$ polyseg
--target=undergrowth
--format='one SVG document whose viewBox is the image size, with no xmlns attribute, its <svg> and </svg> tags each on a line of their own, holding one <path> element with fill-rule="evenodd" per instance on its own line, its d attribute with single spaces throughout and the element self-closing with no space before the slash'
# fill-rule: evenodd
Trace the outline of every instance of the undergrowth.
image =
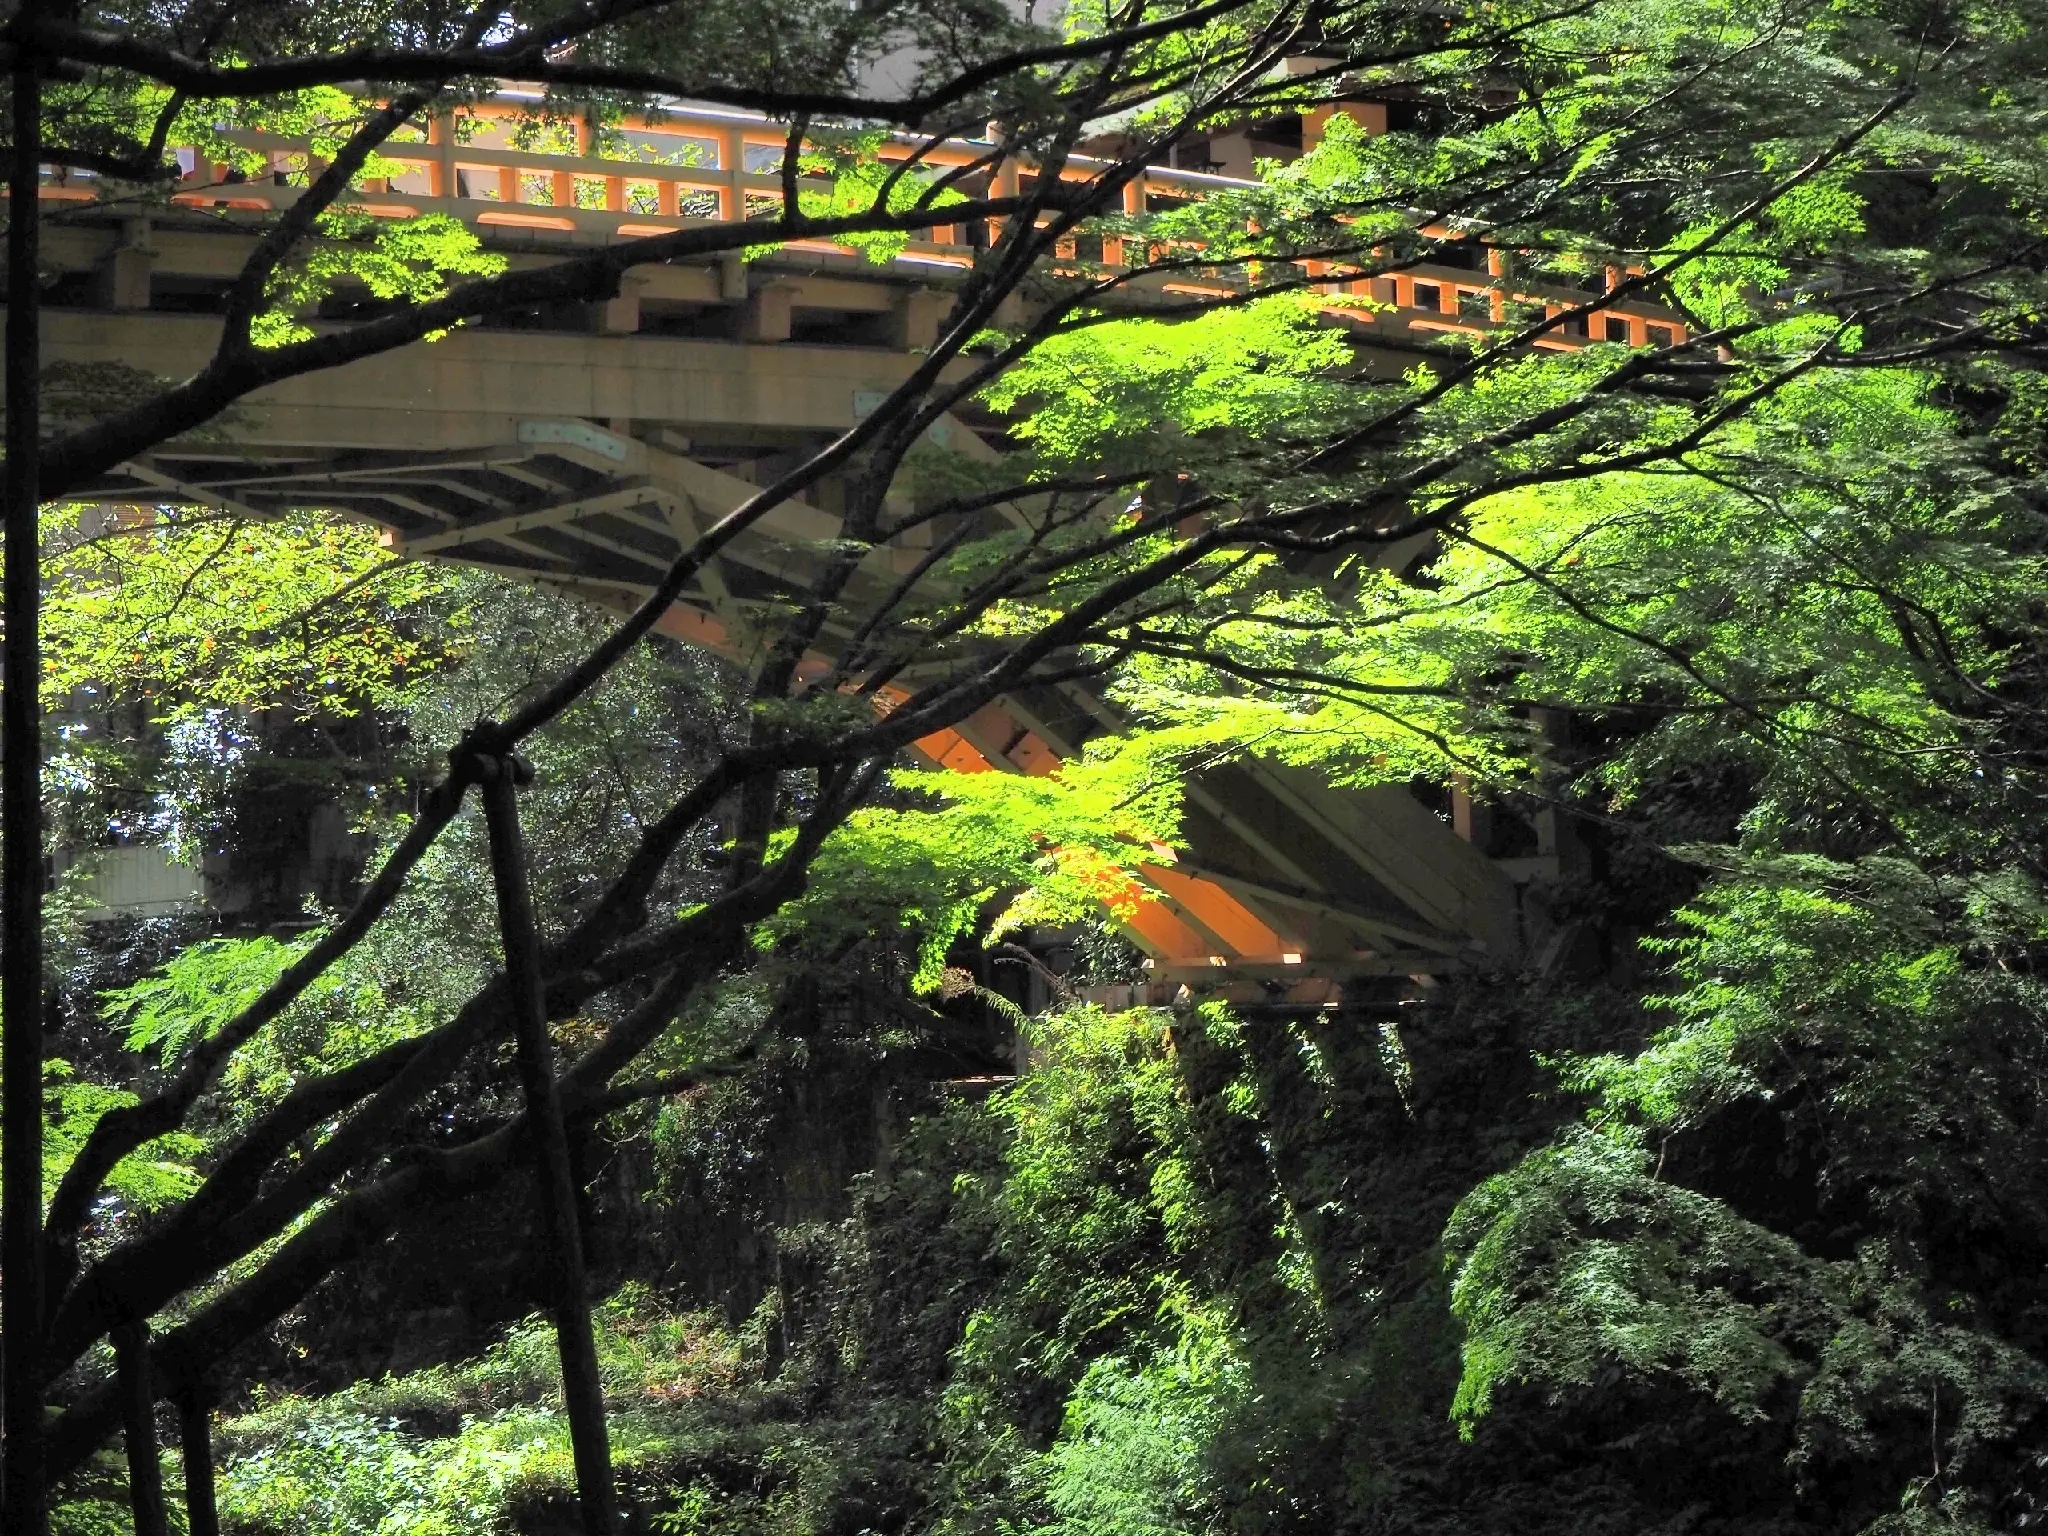
<svg viewBox="0 0 2048 1536">
<path fill-rule="evenodd" d="M 551 1510 L 566 1508 L 574 1480 L 552 1330 L 535 1317 L 515 1326 L 500 1343 L 474 1359 L 361 1383 L 329 1396 L 276 1395 L 223 1425 L 219 1497 L 224 1528 L 250 1536 L 432 1536 L 549 1527 Z M 645 1287 L 629 1286 L 597 1310 L 596 1328 L 615 1464 L 622 1488 L 635 1503 L 665 1504 L 671 1491 L 752 1469 L 764 1458 L 760 1422 L 769 1415 L 740 1335 L 706 1314 L 670 1312 Z"/>
</svg>

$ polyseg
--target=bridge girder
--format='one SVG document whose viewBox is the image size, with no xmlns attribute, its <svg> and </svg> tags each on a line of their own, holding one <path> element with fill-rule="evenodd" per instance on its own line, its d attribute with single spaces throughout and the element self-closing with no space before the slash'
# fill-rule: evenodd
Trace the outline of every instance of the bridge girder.
<svg viewBox="0 0 2048 1536">
<path fill-rule="evenodd" d="M 686 540 L 753 492 L 777 465 L 840 434 L 904 377 L 936 299 L 974 257 L 971 248 L 926 243 L 881 268 L 831 246 L 789 248 L 742 270 L 730 260 L 636 268 L 619 300 L 549 329 L 476 329 L 260 390 L 213 427 L 119 468 L 83 499 L 206 504 L 261 518 L 318 507 L 378 524 L 400 551 L 481 568 L 617 609 L 644 597 Z M 1208 772 L 1189 786 L 1187 854 L 1145 866 L 1148 895 L 1129 931 L 1150 956 L 1153 999 L 1189 990 L 1316 1006 L 1354 980 L 1516 967 L 1549 938 L 1527 879 L 1555 871 L 1555 857 L 1491 861 L 1401 786 L 1336 791 L 1297 770 L 1250 762 Z M 100 276 L 96 305 L 45 310 L 45 353 L 54 361 L 115 364 L 165 379 L 188 377 L 212 354 L 218 320 L 153 304 L 222 283 L 240 268 L 260 219 L 295 195 L 284 185 L 203 188 L 195 178 L 172 212 L 144 218 L 49 188 L 63 208 L 46 246 L 56 268 Z M 540 161 L 558 179 L 607 168 L 437 141 L 417 153 L 433 174 L 370 210 L 381 218 L 450 212 L 519 266 L 648 232 L 623 190 L 632 174 L 671 176 L 662 218 L 697 173 L 610 166 L 605 206 L 533 210 L 461 195 L 456 163 L 478 160 L 517 195 Z M 792 594 L 840 523 L 829 506 L 794 501 L 778 508 L 707 567 L 662 622 L 666 633 L 746 661 L 761 630 L 751 615 Z M 929 760 L 963 771 L 1049 772 L 1116 721 L 1102 701 L 1072 688 L 1023 690 L 918 744 Z M 1489 274 L 1425 264 L 1372 284 L 1379 312 L 1340 311 L 1342 322 L 1394 341 L 1472 328 L 1475 298 L 1498 315 L 1507 291 L 1498 261 Z M 802 315 L 892 318 L 885 345 L 803 345 L 792 327 Z M 730 127 L 720 218 L 734 218 L 755 178 L 737 167 L 747 126 Z M 1633 342 L 1676 318 L 1636 304 L 1614 311 Z M 877 552 L 868 575 L 871 592 L 920 556 L 911 546 Z M 1186 195 L 1214 177 L 1160 171 L 1136 195 Z M 674 333 L 676 314 L 728 315 L 722 338 Z M 937 429 L 966 452 L 989 452 L 962 422 Z M 1558 306 L 1583 296 L 1558 292 L 1516 298 Z"/>
<path fill-rule="evenodd" d="M 455 335 L 407 357 L 375 359 L 254 395 L 224 428 L 129 463 L 89 492 L 100 502 L 205 503 L 259 519 L 316 507 L 378 524 L 398 551 L 479 567 L 618 609 L 643 597 L 689 537 L 754 493 L 753 481 L 655 442 L 714 442 L 737 427 L 821 438 L 852 425 L 866 397 L 892 386 L 909 360 L 889 353 L 482 331 Z M 1294 769 L 1242 764 L 1211 771 L 1191 787 L 1188 853 L 1144 867 L 1149 898 L 1128 926 L 1151 960 L 1154 995 L 1190 990 L 1314 1006 L 1351 981 L 1514 965 L 1524 949 L 1516 883 L 1400 787 L 1336 792 Z M 808 547 L 839 534 L 839 518 L 818 506 L 795 501 L 777 509 L 703 574 L 664 620 L 663 631 L 746 662 L 756 632 L 748 609 L 789 592 L 809 573 Z M 1048 772 L 1116 722 L 1085 690 L 1027 689 L 918 744 L 929 760 L 966 771 Z M 198 359 L 210 339 L 189 316 L 51 317 L 50 340 L 59 357 L 151 359 L 168 372 Z M 558 391 L 575 404 L 624 406 L 611 420 L 651 440 L 589 420 L 596 411 L 532 414 Z M 918 549 L 878 551 L 877 584 L 908 567 Z M 979 442 L 956 422 L 959 443 Z"/>
</svg>

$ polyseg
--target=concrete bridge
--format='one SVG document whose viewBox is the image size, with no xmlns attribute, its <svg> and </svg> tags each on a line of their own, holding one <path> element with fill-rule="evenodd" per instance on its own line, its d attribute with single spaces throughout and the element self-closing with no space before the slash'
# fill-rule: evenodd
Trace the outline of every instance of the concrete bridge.
<svg viewBox="0 0 2048 1536">
<path fill-rule="evenodd" d="M 471 565 L 617 608 L 643 596 L 695 532 L 868 412 L 907 372 L 989 232 L 962 224 L 911 245 L 886 266 L 832 245 L 798 243 L 762 260 L 645 267 L 608 303 L 519 316 L 261 391 L 214 428 L 123 465 L 88 494 L 103 503 L 202 504 L 259 518 L 316 507 L 375 522 L 404 554 Z M 1486 818 L 1457 794 L 1433 809 L 1403 787 L 1334 791 L 1298 770 L 1245 762 L 1205 773 L 1189 788 L 1187 853 L 1144 869 L 1155 896 L 1129 924 L 1159 999 L 1181 989 L 1312 1007 L 1396 978 L 1539 963 L 1554 938 L 1526 891 L 1570 853 L 1555 817 L 1536 815 L 1513 859 L 1490 858 L 1474 841 Z M 519 264 L 710 220 L 745 220 L 757 199 L 778 197 L 782 126 L 739 114 L 683 108 L 657 123 L 628 124 L 619 142 L 515 147 L 508 100 L 391 149 L 400 173 L 366 187 L 363 209 L 378 219 L 448 213 Z M 251 139 L 275 169 L 267 182 L 183 156 L 188 171 L 166 210 L 125 203 L 80 177 L 47 184 L 45 356 L 58 361 L 123 364 L 170 380 L 192 374 L 212 351 L 223 296 L 266 214 L 298 195 L 307 146 Z M 813 542 L 837 536 L 837 485 L 827 480 L 809 501 L 780 507 L 704 572 L 663 621 L 666 633 L 744 659 L 758 640 L 758 615 L 804 581 Z M 918 744 L 932 761 L 964 771 L 1046 772 L 1116 721 L 1101 702 L 1076 689 L 1023 691 Z M 1518 286 L 1497 255 L 1470 266 L 1425 265 L 1369 286 L 1387 310 L 1341 321 L 1389 344 L 1498 324 L 1509 302 L 1580 305 L 1585 294 Z M 1594 315 L 1594 335 L 1639 343 L 1681 336 L 1676 316 L 1632 304 Z M 1156 168 L 1127 192 L 1131 212 L 1231 183 L 1203 172 Z M 944 446 L 992 457 L 970 424 L 950 417 L 933 430 Z M 327 322 L 349 322 L 343 294 Z M 901 569 L 919 552 L 884 552 Z"/>
</svg>

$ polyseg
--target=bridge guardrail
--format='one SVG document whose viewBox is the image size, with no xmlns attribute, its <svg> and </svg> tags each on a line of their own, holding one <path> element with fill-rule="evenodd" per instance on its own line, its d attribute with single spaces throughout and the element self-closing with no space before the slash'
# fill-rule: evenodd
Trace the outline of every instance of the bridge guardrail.
<svg viewBox="0 0 2048 1536">
<path fill-rule="evenodd" d="M 512 125 L 523 117 L 508 92 L 505 105 L 486 104 L 432 120 L 422 133 L 388 143 L 379 156 L 402 171 L 365 182 L 351 205 L 374 218 L 401 219 L 432 213 L 458 218 L 488 238 L 576 245 L 648 237 L 698 224 L 745 222 L 779 205 L 783 183 L 770 164 L 784 149 L 786 130 L 772 119 L 686 104 L 656 120 L 630 120 L 616 130 L 613 147 L 639 155 L 604 154 L 588 122 L 549 126 L 557 142 L 573 131 L 576 142 L 523 148 Z M 1427 334 L 1484 333 L 1518 313 L 1556 315 L 1598 299 L 1599 293 L 1517 280 L 1509 253 L 1489 248 L 1486 272 L 1428 261 L 1379 277 L 1328 260 L 1299 262 L 1311 287 L 1332 296 L 1332 309 L 1363 328 Z M 271 180 L 253 179 L 186 148 L 176 151 L 185 172 L 171 198 L 173 205 L 224 213 L 272 213 L 292 203 L 313 164 L 309 142 L 248 131 L 229 134 L 231 140 L 269 157 Z M 1554 331 L 1537 346 L 1566 350 L 1608 340 L 1639 346 L 1687 339 L 1683 317 L 1654 305 L 1627 301 L 1595 307 L 1582 331 Z M 995 231 L 977 232 L 965 220 L 908 243 L 890 266 L 926 281 L 969 267 Z M 1123 190 L 1126 215 L 1250 182 L 1200 171 L 1150 166 Z M 90 202 L 100 195 L 94 177 L 46 169 L 44 198 Z M 1224 295 L 1238 286 L 1225 277 L 1188 275 L 1150 282 L 1154 290 L 1189 296 Z M 958 169 L 986 155 L 985 147 L 965 140 L 922 155 L 936 169 Z M 851 246 L 800 240 L 788 248 L 866 264 Z M 1100 268 L 1125 266 L 1125 242 L 1111 232 L 1100 237 Z M 989 187 L 999 195 L 1015 192 L 1021 170 L 1009 162 L 994 168 Z M 1055 260 L 1081 266 L 1077 241 L 1066 241 Z M 1602 292 L 1641 269 L 1609 267 Z M 1083 176 L 1105 162 L 1076 156 L 1070 174 Z M 1448 231 L 1429 227 L 1423 234 L 1444 239 Z M 1360 297 L 1383 308 L 1359 308 Z"/>
</svg>

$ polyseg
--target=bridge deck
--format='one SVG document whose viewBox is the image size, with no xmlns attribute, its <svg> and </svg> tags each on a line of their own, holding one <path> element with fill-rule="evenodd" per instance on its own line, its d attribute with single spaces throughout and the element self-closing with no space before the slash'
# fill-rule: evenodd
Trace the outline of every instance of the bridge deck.
<svg viewBox="0 0 2048 1536">
<path fill-rule="evenodd" d="M 207 504 L 263 517 L 316 506 L 378 523 L 409 554 L 478 566 L 618 608 L 646 593 L 693 531 L 736 505 L 782 466 L 848 427 L 902 377 L 937 320 L 941 291 L 974 257 L 973 231 L 954 230 L 881 266 L 831 247 L 787 249 L 759 263 L 646 268 L 620 299 L 576 314 L 529 317 L 528 329 L 479 329 L 263 390 L 213 428 L 126 465 L 89 493 L 102 502 Z M 1144 869 L 1152 894 L 1129 927 L 1151 959 L 1154 995 L 1184 986 L 1313 1006 L 1355 979 L 1518 964 L 1542 926 L 1517 882 L 1545 861 L 1491 862 L 1402 787 L 1336 792 L 1295 770 L 1242 763 L 1206 774 L 1190 788 L 1188 854 Z M 205 311 L 249 250 L 250 222 L 296 193 L 290 185 L 225 184 L 197 164 L 172 209 L 149 216 L 54 183 L 49 257 L 59 273 L 45 321 L 51 359 L 118 363 L 169 379 L 190 375 L 210 352 L 219 321 Z M 750 146 L 780 142 L 773 125 L 719 114 L 664 125 L 714 144 L 710 166 L 647 166 L 438 141 L 419 147 L 414 179 L 370 189 L 379 217 L 450 211 L 517 261 L 537 261 L 589 242 L 632 238 L 689 217 L 744 218 L 748 192 L 776 180 L 747 170 Z M 784 505 L 708 570 L 665 619 L 668 634 L 745 658 L 759 630 L 754 618 L 806 578 L 810 543 L 838 534 L 829 482 L 813 503 Z M 1100 701 L 1072 689 L 1022 692 L 919 744 L 931 760 L 966 771 L 1046 772 L 1114 722 Z M 1374 294 L 1401 307 L 1353 324 L 1388 338 L 1493 324 L 1511 297 L 1560 307 L 1584 295 L 1520 293 L 1502 276 L 1446 266 L 1375 280 Z M 1188 195 L 1216 178 L 1160 171 L 1133 196 Z M 1639 343 L 1674 316 L 1632 305 L 1610 319 Z M 963 422 L 947 420 L 935 432 L 966 452 L 990 452 Z M 876 584 L 917 556 L 902 548 L 876 554 Z M 581 178 L 602 182 L 597 196 L 578 199 Z"/>
</svg>

